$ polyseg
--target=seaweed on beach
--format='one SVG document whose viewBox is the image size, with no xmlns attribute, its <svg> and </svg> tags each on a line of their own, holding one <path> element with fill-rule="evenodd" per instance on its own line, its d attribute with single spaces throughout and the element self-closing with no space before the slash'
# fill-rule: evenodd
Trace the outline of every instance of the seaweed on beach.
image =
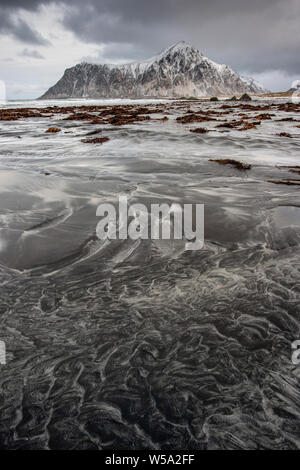
<svg viewBox="0 0 300 470">
<path fill-rule="evenodd" d="M 84 143 L 92 143 L 94 144 L 101 143 L 101 144 L 110 140 L 108 137 L 97 137 L 99 138 L 85 139 L 80 140 Z"/>
<path fill-rule="evenodd" d="M 44 132 L 49 133 L 57 133 L 61 131 L 61 129 L 56 127 L 51 127 L 49 128 Z"/>
<path fill-rule="evenodd" d="M 246 164 L 236 160 L 230 159 L 210 159 L 209 161 L 215 162 L 221 165 L 230 165 L 235 167 L 236 169 L 241 170 L 250 170 L 251 168 L 251 164 Z"/>
<path fill-rule="evenodd" d="M 262 123 L 259 121 L 256 122 L 245 122 L 243 127 L 238 130 L 240 131 L 244 131 L 252 129 L 256 129 L 258 124 L 259 125 Z"/>
<path fill-rule="evenodd" d="M 283 185 L 296 186 L 300 186 L 300 180 L 288 179 L 284 179 L 286 180 L 267 180 L 267 182 L 278 185 Z"/>
<path fill-rule="evenodd" d="M 101 129 L 98 129 L 91 131 L 85 134 L 87 136 L 95 135 L 101 133 L 102 131 Z"/>
<path fill-rule="evenodd" d="M 244 124 L 244 121 L 242 120 L 237 120 L 239 121 L 224 122 L 221 124 L 217 125 L 218 129 L 219 127 L 232 128 L 236 128 Z"/>
<path fill-rule="evenodd" d="M 176 121 L 183 124 L 191 123 L 195 122 L 199 122 L 212 121 L 217 120 L 206 114 L 201 116 L 199 114 L 201 113 L 188 113 L 188 114 L 176 118 Z"/>
<path fill-rule="evenodd" d="M 190 132 L 193 133 L 200 134 L 204 134 L 209 132 L 209 130 L 205 128 L 196 128 L 194 129 L 190 129 Z"/>
<path fill-rule="evenodd" d="M 282 132 L 278 134 L 277 135 L 277 136 L 282 137 L 286 137 L 291 138 L 291 134 L 286 132 Z"/>
</svg>

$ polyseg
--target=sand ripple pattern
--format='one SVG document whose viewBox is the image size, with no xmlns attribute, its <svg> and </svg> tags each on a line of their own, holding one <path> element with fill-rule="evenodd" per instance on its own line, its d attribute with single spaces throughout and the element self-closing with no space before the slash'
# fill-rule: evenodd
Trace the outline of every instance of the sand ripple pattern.
<svg viewBox="0 0 300 470">
<path fill-rule="evenodd" d="M 291 342 L 300 338 L 300 200 L 298 187 L 271 184 L 266 180 L 290 177 L 289 169 L 277 166 L 294 164 L 299 155 L 299 137 L 287 140 L 285 148 L 274 136 L 273 123 L 263 122 L 258 130 L 241 133 L 235 130 L 222 134 L 197 135 L 172 121 L 182 110 L 173 109 L 169 123 L 144 122 L 112 129 L 104 127 L 103 134 L 110 135 L 110 141 L 97 148 L 79 142 L 86 128 L 75 128 L 76 136 L 62 133 L 47 138 L 42 131 L 46 123 L 31 120 L 1 124 L 3 145 L 1 156 L 0 243 L 0 338 L 7 344 L 7 366 L 0 366 L 0 448 L 7 449 L 300 449 L 300 367 L 291 363 Z M 196 252 L 189 252 L 174 244 L 151 240 L 102 242 L 95 237 L 97 203 L 115 202 L 120 194 L 127 195 L 130 202 L 197 202 L 205 204 L 205 248 Z M 240 159 L 253 165 L 248 174 L 208 161 L 219 157 Z M 22 135 L 23 146 L 16 145 L 12 132 Z M 49 140 L 56 141 L 56 153 Z"/>
</svg>

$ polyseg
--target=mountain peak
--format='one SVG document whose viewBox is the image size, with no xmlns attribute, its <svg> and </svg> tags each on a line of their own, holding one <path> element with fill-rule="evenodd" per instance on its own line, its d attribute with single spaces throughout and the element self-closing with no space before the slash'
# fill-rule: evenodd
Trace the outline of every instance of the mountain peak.
<svg viewBox="0 0 300 470">
<path fill-rule="evenodd" d="M 91 98 L 156 97 L 168 97 L 220 95 L 257 92 L 261 92 L 264 90 L 252 80 L 242 78 L 227 66 L 218 64 L 207 58 L 196 48 L 182 40 L 165 49 L 155 56 L 143 61 L 124 64 L 82 64 L 66 70 L 62 78 L 44 94 L 43 98 L 87 97 Z"/>
<path fill-rule="evenodd" d="M 175 52 L 183 52 L 191 50 L 192 51 L 198 52 L 200 53 L 197 49 L 190 44 L 185 41 L 182 40 L 176 43 L 175 43 L 162 51 L 162 54 L 165 55 L 169 53 L 170 52 L 174 53 Z"/>
<path fill-rule="evenodd" d="M 171 50 L 179 50 L 187 48 L 191 48 L 194 46 L 192 46 L 185 41 L 183 40 L 182 40 L 178 42 L 173 44 L 166 49 Z"/>
</svg>

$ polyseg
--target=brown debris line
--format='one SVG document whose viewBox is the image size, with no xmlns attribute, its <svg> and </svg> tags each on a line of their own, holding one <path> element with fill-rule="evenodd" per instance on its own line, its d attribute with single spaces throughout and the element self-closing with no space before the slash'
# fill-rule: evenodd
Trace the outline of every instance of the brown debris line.
<svg viewBox="0 0 300 470">
<path fill-rule="evenodd" d="M 288 92 L 273 92 L 261 93 L 257 96 L 264 97 L 276 98 L 280 97 L 289 98 L 292 96 L 292 92 L 286 91 Z"/>
<path fill-rule="evenodd" d="M 274 111 L 293 112 L 300 112 L 300 103 L 294 103 L 290 102 L 282 103 L 266 103 L 262 105 L 261 104 L 257 104 L 241 102 L 234 102 L 234 104 L 229 104 L 227 103 L 221 106 L 220 109 L 225 109 L 237 110 L 242 110 L 252 112 L 258 111 L 262 114 L 263 111 L 271 111 L 276 112 Z M 270 113 L 266 113 L 268 114 L 273 115 Z"/>
<path fill-rule="evenodd" d="M 280 111 L 289 112 L 300 112 L 300 103 L 296 103 L 288 102 L 286 103 L 282 103 L 277 105 L 277 109 Z"/>
<path fill-rule="evenodd" d="M 101 143 L 101 144 L 110 140 L 108 137 L 100 137 L 96 138 L 90 139 L 85 139 L 81 140 L 81 142 L 86 143 Z"/>
<path fill-rule="evenodd" d="M 52 105 L 45 108 L 18 108 L 4 109 L 0 110 L 0 121 L 14 121 L 24 118 L 46 118 L 62 115 L 62 119 L 68 121 L 86 121 L 87 124 L 120 126 L 128 124 L 133 124 L 152 119 L 156 121 L 167 121 L 166 114 L 171 114 L 181 112 L 185 114 L 176 118 L 176 121 L 183 124 L 196 122 L 215 121 L 221 124 L 219 127 L 230 128 L 240 127 L 235 121 L 222 123 L 222 117 L 224 117 L 232 112 L 240 112 L 239 116 L 241 120 L 257 121 L 257 123 L 241 123 L 241 130 L 254 129 L 253 124 L 258 126 L 258 121 L 270 119 L 279 111 L 286 112 L 300 112 L 300 103 L 270 103 L 258 104 L 242 102 L 226 103 L 217 108 L 214 105 L 211 110 L 207 101 L 205 103 L 185 99 L 181 101 L 175 101 L 167 103 L 152 103 L 148 106 L 133 103 L 126 105 L 117 105 L 113 106 L 107 105 L 61 106 Z M 276 119 L 284 121 L 298 121 L 293 118 Z M 244 113 L 257 112 L 259 114 L 250 116 Z M 151 115 L 160 114 L 164 116 L 162 119 Z"/>
<path fill-rule="evenodd" d="M 252 129 L 256 129 L 258 124 L 259 126 L 261 123 L 261 121 L 256 121 L 258 122 L 246 122 L 243 127 L 238 130 L 240 131 L 244 131 Z"/>
<path fill-rule="evenodd" d="M 289 170 L 289 172 L 299 175 L 300 175 L 300 170 L 295 168 L 293 168 Z"/>
<path fill-rule="evenodd" d="M 236 169 L 241 170 L 250 170 L 251 168 L 251 164 L 247 164 L 240 162 L 236 160 L 230 159 L 210 159 L 209 161 L 215 162 L 222 165 L 230 165 L 235 167 Z"/>
<path fill-rule="evenodd" d="M 63 119 L 63 120 L 68 121 L 75 121 L 73 120 L 80 121 L 88 121 L 92 124 L 102 124 L 106 121 L 104 121 L 96 116 L 92 114 L 88 113 L 73 113 L 71 114 Z"/>
<path fill-rule="evenodd" d="M 85 134 L 87 136 L 94 135 L 102 132 L 102 131 L 101 129 L 98 129 L 91 131 Z"/>
<path fill-rule="evenodd" d="M 71 114 L 65 118 L 63 119 L 67 121 L 70 120 L 94 120 L 96 116 L 92 114 L 88 113 L 73 113 Z"/>
<path fill-rule="evenodd" d="M 287 117 L 289 118 L 276 119 L 277 122 L 299 122 L 296 120 L 292 117 Z"/>
<path fill-rule="evenodd" d="M 272 111 L 294 112 L 300 112 L 300 103 L 296 103 L 289 102 L 285 103 L 268 103 L 264 105 L 257 105 L 245 103 L 244 104 L 240 103 L 236 103 L 234 106 L 234 109 L 238 109 L 250 111 L 250 112 L 255 111 L 259 111 L 260 113 L 263 111 Z"/>
<path fill-rule="evenodd" d="M 265 111 L 269 111 L 273 107 L 272 105 L 274 104 L 260 105 L 242 104 L 238 105 L 237 106 L 237 107 L 243 110 L 252 111 L 260 111 L 258 112 Z"/>
<path fill-rule="evenodd" d="M 215 121 L 216 121 L 216 119 L 211 117 L 206 114 L 204 116 L 200 116 L 199 113 L 190 113 L 183 116 L 178 117 L 177 116 L 176 121 L 183 124 L 196 122 Z"/>
<path fill-rule="evenodd" d="M 273 117 L 277 115 L 273 114 L 267 113 L 264 113 L 254 116 L 254 118 L 261 121 L 262 120 L 271 120 L 272 118 Z"/>
<path fill-rule="evenodd" d="M 137 122 L 149 120 L 151 119 L 149 114 L 156 113 L 164 111 L 159 108 L 150 109 L 146 107 L 135 107 L 128 105 L 124 106 L 115 106 L 108 109 L 102 110 L 99 114 L 100 119 L 103 124 L 110 124 L 116 126 L 135 123 Z M 167 118 L 163 120 L 167 120 Z"/>
<path fill-rule="evenodd" d="M 99 117 L 103 117 L 114 114 L 130 114 L 133 112 L 140 114 L 164 113 L 166 109 L 169 111 L 183 108 L 187 108 L 191 106 L 197 106 L 197 100 L 194 102 L 183 100 L 181 101 L 176 101 L 165 104 L 157 103 L 152 103 L 148 106 L 136 104 L 120 105 L 111 106 L 107 105 L 57 106 L 53 105 L 42 108 L 13 108 L 0 110 L 0 120 L 14 120 L 23 117 L 45 117 L 50 115 L 61 114 L 99 113 Z M 227 111 L 238 109 L 252 111 L 264 111 L 277 110 L 287 112 L 300 112 L 300 103 L 294 103 L 290 102 L 282 103 L 267 103 L 263 105 L 256 105 L 251 103 L 235 102 L 234 105 L 224 104 L 219 108 Z M 214 109 L 204 111 L 197 111 L 197 113 L 221 115 L 221 111 Z M 205 101 L 205 106 L 209 103 Z"/>
<path fill-rule="evenodd" d="M 285 185 L 300 186 L 300 180 L 288 179 L 284 180 L 267 180 L 267 182 L 279 185 L 281 184 Z"/>
<path fill-rule="evenodd" d="M 18 120 L 22 118 L 29 118 L 44 117 L 39 108 L 12 108 L 10 109 L 0 109 L 0 121 L 14 121 Z"/>
<path fill-rule="evenodd" d="M 244 124 L 244 121 L 242 120 L 237 121 L 225 122 L 216 126 L 217 127 L 235 128 L 240 126 Z"/>
<path fill-rule="evenodd" d="M 284 166 L 280 165 L 282 166 L 277 166 L 277 168 L 282 169 L 287 169 L 289 172 L 300 175 L 300 166 Z"/>
<path fill-rule="evenodd" d="M 294 166 L 288 165 L 277 165 L 276 168 L 283 169 L 289 169 L 293 168 L 291 169 L 297 168 L 295 169 L 300 169 L 300 166 L 295 165 L 297 166 L 292 165 Z"/>
<path fill-rule="evenodd" d="M 94 124 L 109 124 L 117 126 L 119 125 L 130 124 L 141 121 L 150 120 L 150 116 L 148 114 L 161 112 L 163 110 L 159 108 L 151 108 L 151 109 L 144 107 L 135 107 L 131 105 L 126 105 L 122 106 L 102 107 L 97 108 L 98 115 L 91 114 L 90 112 L 78 113 L 74 113 L 74 112 L 63 120 L 85 120 L 89 121 Z M 95 112 L 95 106 L 90 110 Z"/>
<path fill-rule="evenodd" d="M 207 110 L 206 111 L 199 109 L 201 110 L 195 111 L 192 112 L 195 114 L 201 114 L 205 116 L 213 115 L 218 116 L 226 115 L 230 114 L 230 111 L 225 111 Z"/>
<path fill-rule="evenodd" d="M 193 129 L 190 129 L 190 131 L 191 133 L 204 134 L 209 132 L 209 130 L 205 128 L 197 128 Z"/>
<path fill-rule="evenodd" d="M 290 134 L 286 132 L 282 132 L 278 134 L 275 134 L 280 137 L 286 137 L 291 138 L 291 134 Z"/>
<path fill-rule="evenodd" d="M 4 109 L 0 110 L 0 120 L 4 121 L 17 120 L 22 118 L 41 117 L 49 117 L 60 114 L 67 115 L 64 119 L 68 121 L 73 120 L 77 120 L 81 121 L 86 120 L 92 123 L 99 124 L 108 122 L 117 117 L 121 125 L 121 121 L 132 122 L 149 119 L 149 116 L 140 116 L 146 114 L 161 113 L 165 112 L 166 107 L 162 105 L 151 105 L 151 109 L 144 106 L 136 105 L 112 106 L 98 105 L 100 106 L 90 105 L 86 105 L 84 106 L 49 106 L 45 108 L 18 108 Z"/>
<path fill-rule="evenodd" d="M 113 118 L 106 119 L 105 123 L 108 123 L 115 126 L 130 124 L 142 121 L 145 121 L 150 120 L 150 116 L 146 115 L 147 116 L 140 116 L 136 114 L 126 115 L 128 114 L 124 115 L 118 115 L 111 117 Z"/>
<path fill-rule="evenodd" d="M 49 128 L 44 132 L 49 133 L 57 133 L 61 131 L 62 130 L 56 127 L 51 127 Z"/>
<path fill-rule="evenodd" d="M 237 107 L 235 106 L 225 104 L 221 106 L 220 105 L 220 109 L 221 109 L 233 110 Z"/>
</svg>

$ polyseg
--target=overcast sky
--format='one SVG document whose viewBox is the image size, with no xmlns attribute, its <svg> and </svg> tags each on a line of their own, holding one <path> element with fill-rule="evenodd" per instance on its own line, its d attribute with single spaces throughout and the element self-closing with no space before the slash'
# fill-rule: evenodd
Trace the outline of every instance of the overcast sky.
<svg viewBox="0 0 300 470">
<path fill-rule="evenodd" d="M 40 95 L 60 78 L 66 68 L 82 61 L 119 63 L 148 58 L 168 46 L 181 40 L 189 42 L 210 58 L 219 63 L 225 63 L 238 72 L 252 76 L 262 82 L 264 86 L 274 91 L 282 91 L 290 88 L 293 81 L 300 78 L 300 0 L 105 0 L 64 0 L 60 1 L 24 0 L 0 0 L 0 78 L 6 85 L 8 99 L 34 98 Z"/>
</svg>

